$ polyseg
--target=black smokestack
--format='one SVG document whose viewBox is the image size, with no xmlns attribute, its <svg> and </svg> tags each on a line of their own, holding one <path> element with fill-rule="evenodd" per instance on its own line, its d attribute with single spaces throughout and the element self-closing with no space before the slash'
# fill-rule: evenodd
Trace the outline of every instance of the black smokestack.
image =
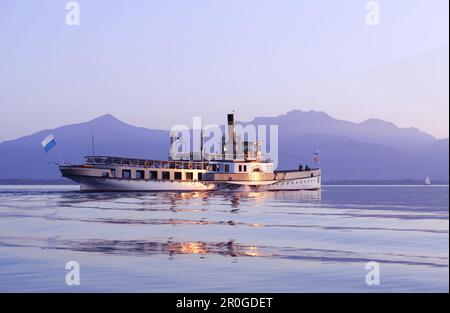
<svg viewBox="0 0 450 313">
<path fill-rule="evenodd" d="M 227 115 L 228 125 L 228 140 L 231 141 L 231 147 L 233 155 L 233 159 L 236 159 L 237 150 L 236 149 L 236 141 L 235 124 L 235 120 L 234 113 L 232 113 Z"/>
</svg>

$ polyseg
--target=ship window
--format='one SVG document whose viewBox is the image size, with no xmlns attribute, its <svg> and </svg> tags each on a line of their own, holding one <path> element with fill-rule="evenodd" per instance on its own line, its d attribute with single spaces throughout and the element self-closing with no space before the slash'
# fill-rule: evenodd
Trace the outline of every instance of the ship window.
<svg viewBox="0 0 450 313">
<path fill-rule="evenodd" d="M 182 178 L 182 173 L 180 172 L 174 172 L 174 179 L 177 180 L 181 180 Z"/>
<path fill-rule="evenodd" d="M 142 170 L 137 170 L 136 173 L 136 179 L 143 179 L 145 178 L 145 174 L 143 173 L 146 173 Z"/>
<path fill-rule="evenodd" d="M 203 177 L 203 173 L 198 173 L 197 176 L 198 176 L 198 180 L 201 181 L 202 181 Z"/>
<path fill-rule="evenodd" d="M 186 172 L 186 180 L 193 180 L 193 172 Z"/>
<path fill-rule="evenodd" d="M 247 165 L 244 165 L 243 168 L 244 172 L 247 172 Z"/>
<path fill-rule="evenodd" d="M 157 178 L 157 171 L 149 171 L 149 178 L 153 180 L 156 180 Z"/>
<path fill-rule="evenodd" d="M 242 165 L 239 165 L 239 172 L 242 172 Z"/>
<path fill-rule="evenodd" d="M 217 164 L 213 164 L 212 167 L 212 171 L 215 171 L 213 172 L 217 171 Z"/>
<path fill-rule="evenodd" d="M 123 170 L 122 173 L 122 178 L 126 179 L 130 179 L 131 177 L 131 170 Z"/>
<path fill-rule="evenodd" d="M 231 165 L 227 164 L 225 166 L 225 172 L 229 172 L 230 170 L 230 166 Z"/>
<path fill-rule="evenodd" d="M 162 174 L 162 179 L 165 180 L 169 180 L 170 178 L 170 172 L 166 171 L 163 171 Z"/>
</svg>

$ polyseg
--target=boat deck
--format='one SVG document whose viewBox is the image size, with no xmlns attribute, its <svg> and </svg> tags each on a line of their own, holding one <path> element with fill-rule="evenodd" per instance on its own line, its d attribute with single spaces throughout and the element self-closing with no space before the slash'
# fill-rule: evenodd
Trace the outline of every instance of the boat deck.
<svg viewBox="0 0 450 313">
<path fill-rule="evenodd" d="M 108 156 L 86 156 L 85 159 L 87 164 L 96 165 L 104 165 L 109 166 L 113 165 L 122 166 L 138 167 L 149 168 L 161 168 L 184 169 L 199 169 L 206 170 L 209 162 L 202 161 L 160 160 L 141 159 L 131 158 L 114 157 Z"/>
</svg>

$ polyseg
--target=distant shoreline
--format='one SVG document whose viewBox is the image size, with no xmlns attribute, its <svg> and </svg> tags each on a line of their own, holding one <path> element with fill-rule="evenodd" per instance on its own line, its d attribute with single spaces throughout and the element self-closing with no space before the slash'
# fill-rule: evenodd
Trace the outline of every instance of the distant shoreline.
<svg viewBox="0 0 450 313">
<path fill-rule="evenodd" d="M 414 180 L 409 180 L 335 180 L 325 181 L 321 184 L 324 186 L 331 185 L 369 185 L 367 186 L 374 185 L 424 185 L 424 182 L 419 180 Z M 67 179 L 62 178 L 60 179 L 0 179 L 0 185 L 79 185 Z M 447 185 L 450 183 L 443 181 L 433 181 L 431 185 Z"/>
<path fill-rule="evenodd" d="M 424 185 L 424 180 L 416 180 L 413 179 L 409 180 L 336 180 L 325 181 L 321 184 L 323 185 L 378 185 Z M 449 183 L 444 181 L 440 181 L 436 180 L 437 181 L 432 181 L 432 185 L 448 185 Z"/>
</svg>

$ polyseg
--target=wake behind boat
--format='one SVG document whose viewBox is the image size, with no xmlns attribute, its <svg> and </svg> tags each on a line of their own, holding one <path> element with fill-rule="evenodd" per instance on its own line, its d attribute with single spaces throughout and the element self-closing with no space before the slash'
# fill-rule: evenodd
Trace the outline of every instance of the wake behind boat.
<svg viewBox="0 0 450 313">
<path fill-rule="evenodd" d="M 222 153 L 218 154 L 204 153 L 202 148 L 200 160 L 194 160 L 191 153 L 188 159 L 174 159 L 175 153 L 171 153 L 168 160 L 153 160 L 126 158 L 107 156 L 85 156 L 85 164 L 75 165 L 59 165 L 62 176 L 79 183 L 81 190 L 92 191 L 197 191 L 220 190 L 237 190 L 248 189 L 258 191 L 298 190 L 319 190 L 321 186 L 321 172 L 319 168 L 300 167 L 296 170 L 274 171 L 274 162 L 261 154 L 260 144 L 257 142 L 243 141 L 244 150 L 242 155 L 237 153 L 237 145 L 234 114 L 228 114 L 228 126 L 231 149 L 230 154 L 226 154 L 226 144 L 223 136 L 222 143 Z M 174 140 L 171 136 L 171 148 Z"/>
</svg>

